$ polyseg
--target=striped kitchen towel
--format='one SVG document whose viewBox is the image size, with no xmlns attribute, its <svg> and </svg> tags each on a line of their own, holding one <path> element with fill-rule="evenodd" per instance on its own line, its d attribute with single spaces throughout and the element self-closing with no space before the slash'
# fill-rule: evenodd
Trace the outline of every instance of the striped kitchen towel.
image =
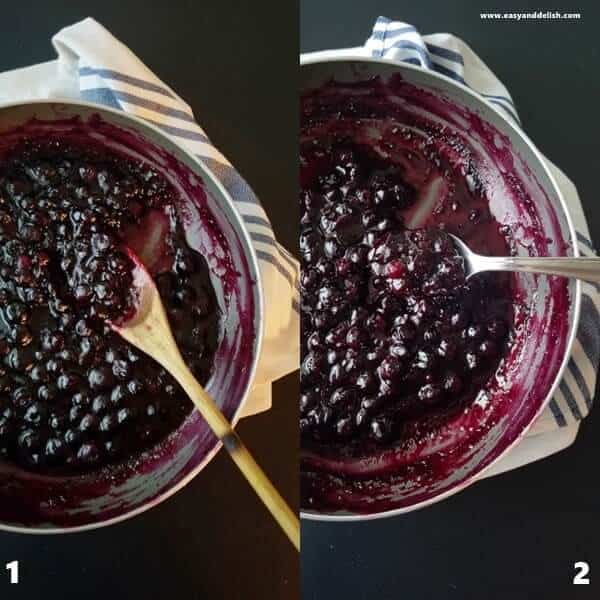
<svg viewBox="0 0 600 600">
<path fill-rule="evenodd" d="M 514 103 L 507 89 L 467 44 L 453 35 L 444 33 L 421 36 L 413 25 L 379 17 L 364 48 L 367 55 L 412 64 L 435 71 L 471 88 L 485 98 L 494 108 L 519 127 L 521 123 Z M 571 357 L 563 379 L 546 410 L 529 433 L 540 433 L 579 422 L 589 413 L 596 388 L 596 376 L 600 360 L 600 297 L 599 288 L 593 284 L 583 283 L 582 308 L 579 328 Z M 595 255 L 588 228 L 579 197 L 574 185 L 555 165 L 547 161 L 560 187 L 569 206 L 576 230 L 579 249 L 582 255 L 589 256 Z"/>
<path fill-rule="evenodd" d="M 248 230 L 258 257 L 265 302 L 265 335 L 253 390 L 245 409 L 245 415 L 268 409 L 271 404 L 271 382 L 298 368 L 299 360 L 298 342 L 299 334 L 298 299 L 297 294 L 298 263 L 276 240 L 270 223 L 259 201 L 247 184 L 227 160 L 213 145 L 196 121 L 191 108 L 175 92 L 159 79 L 123 44 L 95 20 L 89 18 L 62 30 L 54 36 L 52 42 L 58 54 L 57 60 L 0 75 L 0 101 L 13 101 L 37 98 L 78 98 L 104 105 L 136 115 L 159 127 L 204 162 L 228 190 Z"/>
</svg>

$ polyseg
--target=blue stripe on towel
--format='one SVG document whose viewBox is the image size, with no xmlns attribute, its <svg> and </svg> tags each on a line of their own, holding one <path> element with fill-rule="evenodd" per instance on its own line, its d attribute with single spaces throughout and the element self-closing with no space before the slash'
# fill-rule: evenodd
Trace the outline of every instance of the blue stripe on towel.
<svg viewBox="0 0 600 600">
<path fill-rule="evenodd" d="M 593 251 L 595 251 L 593 244 L 590 239 L 589 239 L 582 234 L 578 231 L 577 230 L 576 234 L 578 241 Z"/>
<path fill-rule="evenodd" d="M 491 99 L 485 94 L 479 94 L 486 98 L 491 103 L 505 111 L 517 124 L 521 125 L 520 119 L 515 111 L 508 107 L 503 104 L 503 103 L 496 99 Z"/>
<path fill-rule="evenodd" d="M 81 67 L 79 70 L 80 77 L 91 76 L 98 76 L 104 79 L 119 81 L 129 84 L 148 91 L 152 91 L 172 98 L 176 98 L 175 94 L 174 94 L 166 88 L 157 84 L 140 79 L 114 70 L 88 67 Z"/>
<path fill-rule="evenodd" d="M 588 410 L 591 406 L 592 402 L 590 391 L 586 382 L 580 370 L 572 356 L 567 368 L 571 373 L 578 388 L 578 390 L 584 401 Z"/>
<path fill-rule="evenodd" d="M 483 95 L 487 98 L 489 99 L 493 99 L 508 103 L 512 108 L 516 108 L 511 98 L 504 96 L 488 94 L 481 94 Z"/>
<path fill-rule="evenodd" d="M 203 134 L 195 130 L 191 130 L 183 128 L 167 125 L 158 121 L 148 118 L 144 118 L 144 120 L 156 126 L 165 132 L 175 137 L 179 137 L 183 139 L 205 143 L 209 143 L 208 138 Z"/>
<path fill-rule="evenodd" d="M 293 269 L 295 272 L 296 268 L 297 262 L 295 258 L 282 246 L 278 243 L 278 247 L 280 255 Z"/>
<path fill-rule="evenodd" d="M 274 255 L 269 253 L 262 250 L 256 250 L 256 254 L 258 258 L 263 260 L 273 265 L 277 270 L 289 283 L 293 288 L 294 284 L 294 278 L 281 264 Z"/>
<path fill-rule="evenodd" d="M 577 333 L 577 337 L 585 354 L 595 369 L 600 361 L 600 338 L 598 335 L 598 324 L 600 321 L 600 316 L 592 299 L 587 294 L 582 294 L 582 300 L 579 327 Z"/>
<path fill-rule="evenodd" d="M 122 110 L 122 108 L 111 90 L 104 88 L 99 88 L 80 91 L 80 95 L 82 99 L 91 102 L 104 105 L 115 109 Z"/>
<path fill-rule="evenodd" d="M 396 44 L 394 44 L 393 48 L 401 49 L 417 53 L 421 62 L 424 66 L 430 67 L 431 63 L 430 58 L 425 48 L 411 41 L 401 41 Z"/>
<path fill-rule="evenodd" d="M 431 44 L 432 43 L 426 43 L 427 50 L 432 54 L 436 55 L 461 65 L 464 65 L 464 60 L 461 54 L 446 48 Z"/>
<path fill-rule="evenodd" d="M 271 223 L 266 219 L 259 216 L 249 215 L 243 215 L 243 219 L 245 223 L 250 224 L 255 224 L 263 226 L 271 229 Z"/>
<path fill-rule="evenodd" d="M 272 236 L 260 233 L 254 232 L 250 232 L 250 236 L 253 241 L 261 242 L 269 245 L 277 247 L 277 242 Z"/>
<path fill-rule="evenodd" d="M 556 422 L 559 427 L 564 427 L 568 424 L 556 400 L 552 398 L 548 405 L 551 412 Z"/>
<path fill-rule="evenodd" d="M 191 114 L 183 110 L 173 108 L 152 100 L 135 95 L 130 93 L 112 89 L 108 88 L 96 88 L 95 92 L 104 91 L 112 93 L 117 100 L 138 106 L 164 115 L 182 120 L 191 123 L 197 126 L 193 117 Z"/>
<path fill-rule="evenodd" d="M 574 418 L 578 421 L 582 420 L 582 416 L 578 405 L 573 393 L 570 388 L 563 379 L 559 385 L 559 388 L 565 399 L 570 410 Z"/>
</svg>

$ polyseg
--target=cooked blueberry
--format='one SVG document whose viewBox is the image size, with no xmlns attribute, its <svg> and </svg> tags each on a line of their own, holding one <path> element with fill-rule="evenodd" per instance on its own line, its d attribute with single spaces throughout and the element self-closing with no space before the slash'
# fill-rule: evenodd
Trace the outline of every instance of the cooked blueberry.
<svg viewBox="0 0 600 600">
<path fill-rule="evenodd" d="M 58 431 L 64 430 L 67 424 L 67 417 L 63 414 L 52 414 L 47 421 L 49 425 L 53 430 Z"/>
<path fill-rule="evenodd" d="M 115 430 L 119 423 L 117 416 L 113 413 L 109 413 L 104 416 L 101 420 L 99 426 L 101 431 L 105 433 L 109 433 Z"/>
<path fill-rule="evenodd" d="M 39 434 L 33 429 L 29 428 L 21 431 L 18 437 L 18 445 L 23 449 L 30 450 L 39 448 L 41 444 L 41 438 Z"/>
<path fill-rule="evenodd" d="M 388 418 L 384 417 L 378 417 L 380 418 L 373 419 L 370 424 L 370 432 L 373 438 L 380 442 L 386 440 L 389 436 L 391 432 L 391 423 Z"/>
<path fill-rule="evenodd" d="M 317 396 L 314 392 L 310 391 L 306 391 L 305 393 L 301 394 L 300 399 L 300 408 L 301 414 L 303 414 L 314 408 L 318 400 Z"/>
<path fill-rule="evenodd" d="M 49 438 L 46 443 L 45 450 L 45 454 L 47 458 L 52 459 L 59 459 L 66 453 L 67 449 L 64 442 L 59 438 Z"/>
<path fill-rule="evenodd" d="M 349 246 L 356 243 L 362 239 L 364 230 L 359 216 L 345 215 L 339 218 L 335 224 L 334 230 L 337 240 L 344 246 Z"/>
<path fill-rule="evenodd" d="M 109 439 L 104 442 L 104 448 L 107 454 L 112 457 L 116 456 L 120 453 L 122 449 L 122 445 L 118 439 Z"/>
<path fill-rule="evenodd" d="M 114 376 L 112 370 L 105 366 L 100 366 L 89 371 L 88 380 L 91 390 L 99 390 L 111 387 L 114 383 Z"/>
<path fill-rule="evenodd" d="M 85 414 L 82 418 L 79 424 L 80 431 L 85 432 L 90 432 L 95 430 L 98 426 L 98 420 L 96 416 L 92 414 Z"/>
<path fill-rule="evenodd" d="M 133 379 L 128 382 L 127 386 L 127 390 L 131 395 L 135 395 L 140 393 L 144 390 L 144 386 L 143 382 L 139 379 Z"/>
<path fill-rule="evenodd" d="M 432 404 L 438 401 L 442 393 L 440 386 L 430 383 L 423 386 L 419 389 L 418 396 L 421 401 L 427 404 Z"/>
<path fill-rule="evenodd" d="M 119 424 L 121 424 L 129 422 L 133 417 L 133 413 L 131 409 L 126 407 L 125 407 L 121 409 L 120 409 L 117 414 L 117 420 Z"/>
<path fill-rule="evenodd" d="M 352 388 L 348 388 L 340 387 L 335 390 L 330 397 L 329 400 L 330 405 L 335 406 L 344 406 L 346 407 L 352 403 L 355 397 L 355 392 Z"/>
<path fill-rule="evenodd" d="M 77 458 L 81 463 L 86 464 L 93 464 L 98 462 L 101 456 L 100 451 L 96 443 L 92 442 L 88 442 L 81 445 L 77 453 Z"/>
<path fill-rule="evenodd" d="M 124 360 L 115 360 L 112 364 L 112 371 L 115 377 L 122 379 L 127 379 L 130 373 L 130 367 L 128 362 Z"/>
<path fill-rule="evenodd" d="M 84 392 L 78 392 L 72 396 L 71 400 L 72 406 L 78 406 L 85 407 L 90 404 L 90 397 L 88 393 Z"/>
<path fill-rule="evenodd" d="M 25 305 L 19 302 L 14 302 L 5 307 L 4 313 L 7 321 L 11 323 L 24 323 L 28 321 L 29 315 L 27 308 Z"/>
<path fill-rule="evenodd" d="M 24 420 L 31 425 L 37 426 L 42 423 L 45 419 L 47 413 L 47 409 L 39 402 L 34 402 L 29 406 L 25 412 L 24 416 Z"/>
<path fill-rule="evenodd" d="M 48 384 L 46 385 L 42 385 L 38 388 L 37 395 L 40 401 L 47 403 L 55 399 L 58 395 L 58 391 L 57 387 L 53 384 Z"/>
<path fill-rule="evenodd" d="M 80 378 L 77 374 L 72 372 L 63 373 L 58 377 L 57 381 L 57 385 L 60 391 L 72 391 L 76 389 L 80 382 Z"/>
<path fill-rule="evenodd" d="M 109 408 L 110 404 L 110 398 L 107 394 L 102 394 L 97 396 L 93 399 L 92 406 L 92 411 L 96 414 L 101 414 Z"/>
<path fill-rule="evenodd" d="M 461 379 L 454 373 L 447 373 L 443 381 L 443 386 L 446 391 L 452 394 L 457 394 L 461 392 L 463 385 Z"/>
<path fill-rule="evenodd" d="M 12 394 L 12 398 L 13 404 L 17 407 L 26 407 L 31 404 L 33 400 L 33 396 L 31 388 L 28 386 L 19 386 L 13 390 Z"/>
<path fill-rule="evenodd" d="M 120 405 L 124 398 L 126 398 L 129 394 L 126 386 L 122 384 L 118 384 L 111 392 L 110 398 L 113 405 Z"/>
<path fill-rule="evenodd" d="M 77 429 L 70 428 L 65 431 L 64 436 L 64 440 L 66 444 L 73 445 L 77 445 L 81 440 L 83 436 L 81 432 Z"/>
</svg>

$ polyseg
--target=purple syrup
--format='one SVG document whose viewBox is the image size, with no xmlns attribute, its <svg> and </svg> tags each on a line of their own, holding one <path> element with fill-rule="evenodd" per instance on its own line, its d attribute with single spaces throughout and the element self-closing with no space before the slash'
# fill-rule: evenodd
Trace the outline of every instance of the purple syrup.
<svg viewBox="0 0 600 600">
<path fill-rule="evenodd" d="M 187 245 L 183 228 L 175 207 L 178 197 L 170 183 L 142 162 L 128 161 L 104 149 L 48 138 L 23 140 L 4 157 L 0 170 L 0 398 L 0 456 L 20 467 L 42 473 L 62 474 L 87 472 L 124 459 L 150 447 L 178 428 L 192 409 L 192 404 L 167 371 L 112 332 L 107 322 L 125 317 L 133 311 L 132 262 L 123 247 L 124 242 L 148 261 L 175 336 L 187 364 L 202 383 L 208 381 L 217 344 L 219 314 L 205 259 Z"/>
<path fill-rule="evenodd" d="M 478 277 L 465 284 L 452 252 L 443 246 L 441 231 L 455 233 L 478 253 L 503 256 L 525 251 L 529 255 L 563 254 L 566 248 L 555 213 L 532 173 L 513 151 L 506 136 L 470 112 L 394 76 L 349 84 L 333 82 L 303 94 L 301 105 L 301 230 L 303 305 L 302 339 L 304 360 L 301 381 L 302 454 L 301 471 L 302 504 L 305 509 L 377 512 L 426 501 L 463 484 L 518 437 L 538 412 L 563 358 L 567 338 L 569 297 L 565 280 L 550 280 L 545 294 L 545 313 L 533 309 L 531 282 L 512 276 Z M 411 239 L 414 235 L 427 240 L 423 246 Z"/>
</svg>

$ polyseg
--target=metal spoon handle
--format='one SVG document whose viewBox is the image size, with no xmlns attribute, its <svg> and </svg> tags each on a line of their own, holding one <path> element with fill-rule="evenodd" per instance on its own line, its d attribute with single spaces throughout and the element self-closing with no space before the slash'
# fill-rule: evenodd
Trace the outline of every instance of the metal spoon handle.
<svg viewBox="0 0 600 600">
<path fill-rule="evenodd" d="M 478 270 L 495 271 L 513 271 L 539 273 L 570 277 L 593 282 L 600 282 L 600 258 L 582 257 L 577 258 L 565 257 L 552 258 L 548 257 L 539 258 L 521 257 L 485 257 L 485 263 L 478 264 Z"/>
</svg>

